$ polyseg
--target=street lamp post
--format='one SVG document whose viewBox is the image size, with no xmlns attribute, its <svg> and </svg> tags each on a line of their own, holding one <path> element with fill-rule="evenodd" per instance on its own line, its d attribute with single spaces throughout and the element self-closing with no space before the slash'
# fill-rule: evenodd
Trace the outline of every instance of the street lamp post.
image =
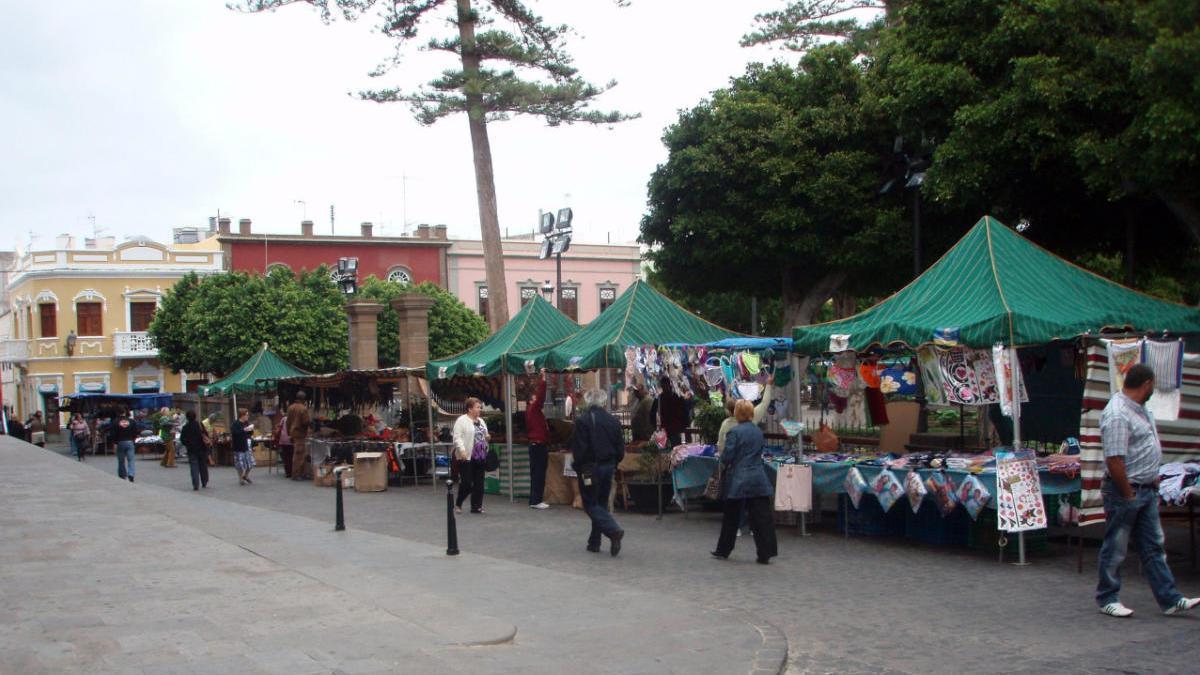
<svg viewBox="0 0 1200 675">
<path fill-rule="evenodd" d="M 543 260 L 552 255 L 556 257 L 557 298 L 555 302 L 555 307 L 561 310 L 562 290 L 561 261 L 562 254 L 568 250 L 573 232 L 572 226 L 573 212 L 571 208 L 561 208 L 557 214 L 557 220 L 554 214 L 547 212 L 542 213 L 540 217 L 540 229 L 544 237 L 539 254 L 539 259 Z M 543 290 L 549 285 L 548 281 Z"/>
</svg>

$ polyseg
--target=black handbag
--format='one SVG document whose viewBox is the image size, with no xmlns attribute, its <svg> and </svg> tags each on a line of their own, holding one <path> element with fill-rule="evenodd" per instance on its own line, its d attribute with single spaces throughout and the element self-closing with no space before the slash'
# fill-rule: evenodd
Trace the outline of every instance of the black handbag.
<svg viewBox="0 0 1200 675">
<path fill-rule="evenodd" d="M 498 454 L 490 448 L 485 459 L 485 471 L 492 472 L 490 471 L 495 471 L 499 468 L 500 462 Z"/>
</svg>

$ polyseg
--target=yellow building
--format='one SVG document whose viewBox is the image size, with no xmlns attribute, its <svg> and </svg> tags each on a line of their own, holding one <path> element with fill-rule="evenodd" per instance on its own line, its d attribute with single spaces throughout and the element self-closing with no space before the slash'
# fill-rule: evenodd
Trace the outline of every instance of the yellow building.
<svg viewBox="0 0 1200 675">
<path fill-rule="evenodd" d="M 16 385 L 16 401 L 4 400 L 23 420 L 38 409 L 52 420 L 61 394 L 79 392 L 137 393 L 178 392 L 187 390 L 187 373 L 173 374 L 158 361 L 158 352 L 146 330 L 164 293 L 188 271 L 206 274 L 222 271 L 222 253 L 215 237 L 192 243 L 163 244 L 138 236 L 118 244 L 113 237 L 83 240 L 81 247 L 75 237 L 61 235 L 50 250 L 31 250 L 18 257 L 8 276 L 6 338 L 0 344 L 0 361 L 12 368 Z"/>
</svg>

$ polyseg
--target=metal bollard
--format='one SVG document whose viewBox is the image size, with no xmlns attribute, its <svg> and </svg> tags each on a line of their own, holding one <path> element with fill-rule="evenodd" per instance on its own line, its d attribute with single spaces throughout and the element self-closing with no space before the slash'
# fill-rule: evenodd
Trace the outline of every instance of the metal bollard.
<svg viewBox="0 0 1200 675">
<path fill-rule="evenodd" d="M 335 531 L 345 531 L 345 527 L 343 501 L 343 490 L 342 479 L 340 470 L 335 470 L 336 504 L 336 514 Z"/>
<path fill-rule="evenodd" d="M 453 480 L 446 480 L 447 494 L 447 515 L 448 537 L 448 546 L 445 554 L 452 556 L 459 554 L 457 539 L 456 524 L 454 509 Z"/>
</svg>

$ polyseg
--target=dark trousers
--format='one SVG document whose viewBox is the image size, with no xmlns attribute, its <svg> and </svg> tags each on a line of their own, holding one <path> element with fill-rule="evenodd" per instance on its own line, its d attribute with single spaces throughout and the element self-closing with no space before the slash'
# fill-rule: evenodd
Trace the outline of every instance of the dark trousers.
<svg viewBox="0 0 1200 675">
<path fill-rule="evenodd" d="M 716 551 L 718 555 L 727 556 L 734 550 L 737 531 L 741 517 L 743 506 L 747 509 L 755 543 L 757 559 L 764 560 L 777 556 L 777 544 L 773 518 L 773 502 L 771 497 L 754 497 L 743 499 L 724 499 L 722 525 Z"/>
<path fill-rule="evenodd" d="M 287 445 L 280 445 L 278 448 L 278 454 L 284 469 L 285 477 L 291 478 L 294 448 L 291 444 Z"/>
<path fill-rule="evenodd" d="M 459 487 L 456 505 L 460 507 L 470 497 L 470 510 L 475 513 L 481 510 L 483 501 L 485 480 L 485 460 L 456 460 L 458 467 Z"/>
<path fill-rule="evenodd" d="M 530 486 L 529 505 L 535 505 L 543 502 L 546 475 L 548 464 L 548 447 L 543 443 L 531 443 L 529 447 Z"/>
<path fill-rule="evenodd" d="M 208 452 L 196 452 L 189 450 L 188 457 L 192 483 L 194 488 L 202 486 L 206 487 L 209 480 Z"/>
<path fill-rule="evenodd" d="M 591 467 L 592 486 L 585 485 L 582 477 L 577 478 L 584 509 L 591 521 L 591 529 L 588 539 L 588 547 L 597 548 L 601 542 L 601 535 L 609 536 L 621 530 L 619 525 L 608 509 L 608 502 L 615 471 L 614 464 L 602 464 Z"/>
</svg>

